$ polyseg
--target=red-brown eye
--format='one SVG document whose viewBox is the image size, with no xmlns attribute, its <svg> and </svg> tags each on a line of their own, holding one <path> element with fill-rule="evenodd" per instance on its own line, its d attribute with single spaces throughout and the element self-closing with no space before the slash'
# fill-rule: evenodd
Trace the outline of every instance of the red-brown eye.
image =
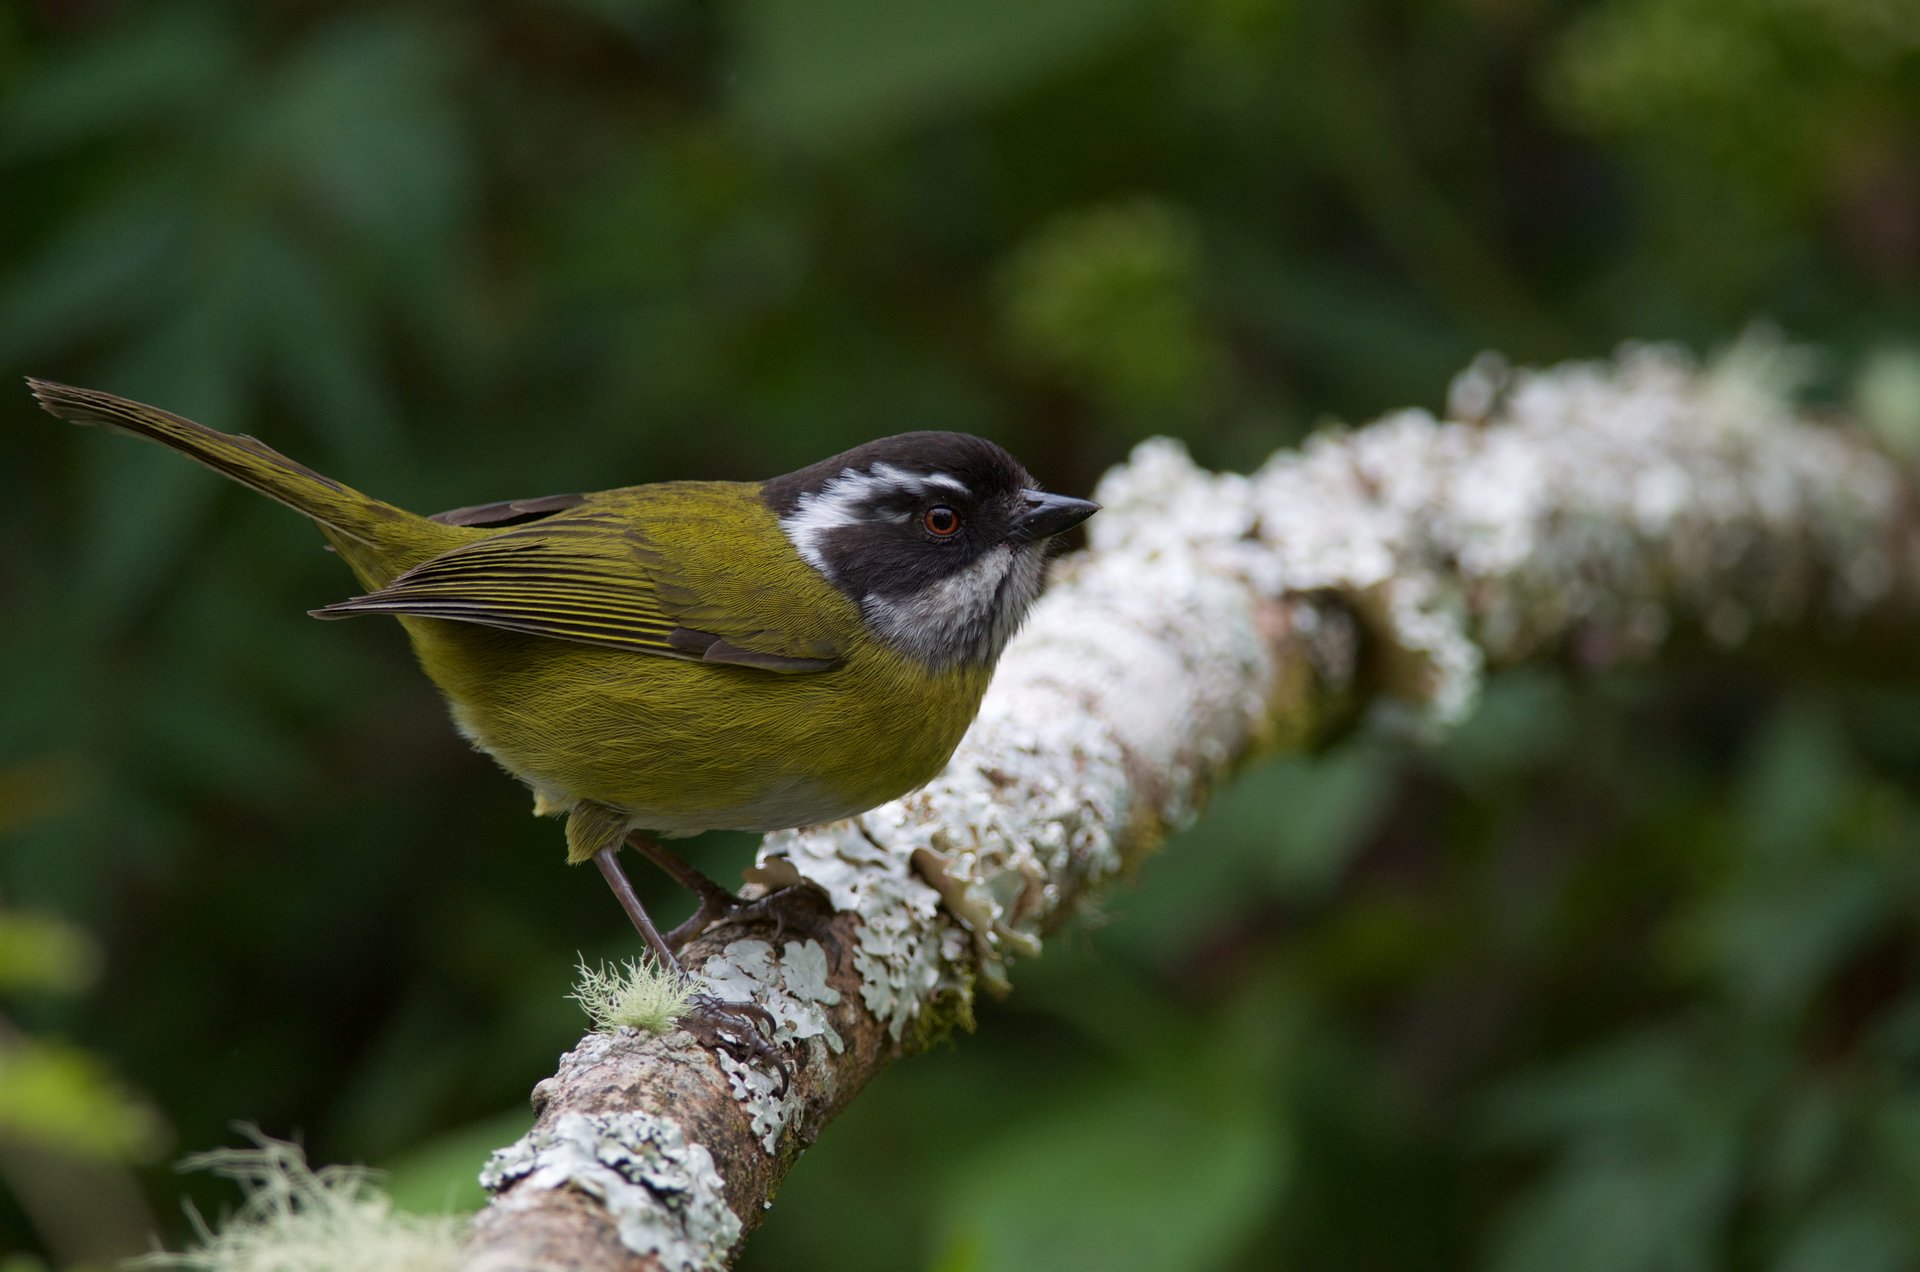
<svg viewBox="0 0 1920 1272">
<path fill-rule="evenodd" d="M 944 505 L 936 505 L 927 509 L 923 516 L 923 525 L 930 534 L 942 538 L 952 537 L 960 527 L 960 517 L 951 507 Z"/>
</svg>

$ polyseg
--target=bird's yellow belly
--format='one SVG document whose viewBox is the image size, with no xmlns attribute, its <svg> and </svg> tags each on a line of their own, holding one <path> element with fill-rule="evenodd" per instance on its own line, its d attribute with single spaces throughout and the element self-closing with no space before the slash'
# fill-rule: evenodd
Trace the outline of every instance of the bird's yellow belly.
<svg viewBox="0 0 1920 1272">
<path fill-rule="evenodd" d="M 470 740 L 535 789 L 543 812 L 559 813 L 586 799 L 628 812 L 635 827 L 673 835 L 720 829 L 764 831 L 825 822 L 858 813 L 912 790 L 939 773 L 974 717 L 989 676 L 985 670 L 947 671 L 938 678 L 910 658 L 865 642 L 836 671 L 784 674 L 564 643 L 476 626 L 415 619 L 407 622 L 423 665 L 449 699 L 456 723 Z M 483 676 L 488 690 L 473 692 Z"/>
</svg>

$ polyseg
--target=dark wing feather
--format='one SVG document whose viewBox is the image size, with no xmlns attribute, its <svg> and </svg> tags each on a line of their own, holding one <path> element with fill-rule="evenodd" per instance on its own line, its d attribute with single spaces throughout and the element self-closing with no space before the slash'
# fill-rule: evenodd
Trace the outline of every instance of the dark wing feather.
<svg viewBox="0 0 1920 1272">
<path fill-rule="evenodd" d="M 429 520 L 455 526 L 482 527 L 504 527 L 528 523 L 580 505 L 588 497 L 581 494 L 564 494 L 528 499 L 515 499 L 453 509 L 432 515 Z"/>
</svg>

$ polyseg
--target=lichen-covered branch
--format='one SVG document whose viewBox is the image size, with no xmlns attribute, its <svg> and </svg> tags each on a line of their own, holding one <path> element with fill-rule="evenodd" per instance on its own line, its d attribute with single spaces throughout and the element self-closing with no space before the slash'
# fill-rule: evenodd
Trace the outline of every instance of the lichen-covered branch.
<svg viewBox="0 0 1920 1272">
<path fill-rule="evenodd" d="M 1101 483 L 1089 550 L 1062 561 L 1053 587 L 1006 656 L 978 720 L 944 775 L 925 789 L 847 823 L 768 837 L 752 876 L 766 888 L 807 881 L 827 899 L 796 889 L 786 934 L 729 927 L 704 937 L 691 954 L 715 993 L 767 1006 L 797 1062 L 791 1090 L 776 1096 L 771 1077 L 670 1036 L 589 1035 L 535 1091 L 536 1129 L 492 1160 L 485 1177 L 496 1198 L 474 1223 L 468 1268 L 719 1268 L 757 1221 L 795 1157 L 880 1068 L 968 1017 L 975 988 L 1005 986 L 1008 967 L 1201 807 L 1210 788 L 1257 748 L 1318 746 L 1367 717 L 1434 729 L 1464 716 L 1488 667 L 1566 653 L 1587 662 L 1653 655 L 1680 630 L 1729 646 L 1760 630 L 1843 627 L 1868 615 L 1905 618 L 1920 587 L 1920 547 L 1904 472 L 1854 432 L 1800 418 L 1789 404 L 1780 351 L 1751 341 L 1706 371 L 1669 348 L 1628 347 L 1613 362 L 1515 374 L 1484 358 L 1455 381 L 1446 420 L 1408 410 L 1352 432 L 1326 432 L 1247 477 L 1204 473 L 1172 441 L 1147 442 Z"/>
</svg>

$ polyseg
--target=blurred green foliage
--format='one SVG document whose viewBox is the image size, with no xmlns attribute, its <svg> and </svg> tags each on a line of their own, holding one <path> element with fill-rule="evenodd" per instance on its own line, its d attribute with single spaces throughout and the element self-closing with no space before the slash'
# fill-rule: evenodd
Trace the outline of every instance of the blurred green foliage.
<svg viewBox="0 0 1920 1272">
<path fill-rule="evenodd" d="M 1209 349 L 1197 312 L 1199 250 L 1193 228 L 1165 206 L 1139 201 L 1064 214 L 1034 233 L 1004 269 L 1005 330 L 1010 353 L 1084 391 L 1105 413 L 1163 432 L 1189 424 L 1198 407 Z"/>
<path fill-rule="evenodd" d="M 1489 345 L 1522 362 L 1598 354 L 1625 337 L 1715 343 L 1760 314 L 1828 351 L 1824 388 L 1910 440 L 1920 417 L 1920 11 L 1900 0 L 1076 0 L 350 2 L 36 0 L 0 9 L 0 367 L 116 389 L 249 432 L 377 494 L 420 508 L 680 476 L 767 476 L 889 430 L 958 427 L 999 437 L 1056 487 L 1079 491 L 1148 432 L 1178 432 L 1207 464 L 1250 465 L 1320 421 L 1439 400 L 1448 376 Z M 1461 734 L 1427 754 L 1362 743 L 1253 770 L 1086 928 L 1061 936 L 971 1036 L 879 1081 L 799 1164 L 745 1267 L 1892 1269 L 1920 1265 L 1920 697 L 1836 661 L 1825 674 L 1727 663 L 1576 679 L 1548 669 L 1502 680 Z M 407 1205 L 472 1205 L 478 1160 L 526 1124 L 525 1093 L 585 1024 L 567 997 L 574 964 L 632 954 L 625 922 L 513 787 L 460 745 L 392 629 L 306 620 L 349 581 L 298 520 L 154 449 L 54 424 L 18 393 L 0 401 L 0 1013 L 0 1249 L 73 1263 L 72 1227 L 141 1231 L 139 1193 L 17 1165 L 22 1144 L 136 1169 L 171 1240 L 183 1187 L 213 1211 L 226 1199 L 151 1158 L 228 1142 L 236 1119 L 305 1138 L 315 1160 L 388 1164 Z M 706 860 L 725 875 L 752 845 L 715 836 Z"/>
</svg>

